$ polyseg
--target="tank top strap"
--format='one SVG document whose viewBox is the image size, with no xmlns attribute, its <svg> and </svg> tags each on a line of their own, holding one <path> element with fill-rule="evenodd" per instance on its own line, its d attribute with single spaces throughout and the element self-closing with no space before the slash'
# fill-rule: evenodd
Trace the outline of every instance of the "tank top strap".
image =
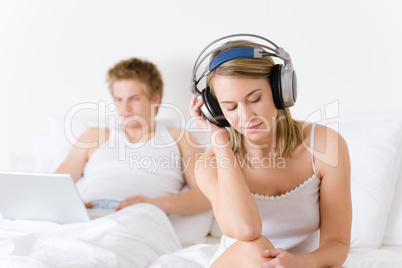
<svg viewBox="0 0 402 268">
<path fill-rule="evenodd" d="M 169 132 L 169 130 L 166 125 L 162 122 L 157 121 L 155 127 L 155 134 L 153 139 L 153 143 L 156 145 L 169 146 L 177 146 L 176 142 Z"/>
<path fill-rule="evenodd" d="M 312 166 L 314 174 L 316 174 L 316 172 L 314 162 L 314 140 L 315 128 L 316 124 L 314 122 L 312 125 L 310 139 L 310 146 L 311 154 Z"/>
</svg>

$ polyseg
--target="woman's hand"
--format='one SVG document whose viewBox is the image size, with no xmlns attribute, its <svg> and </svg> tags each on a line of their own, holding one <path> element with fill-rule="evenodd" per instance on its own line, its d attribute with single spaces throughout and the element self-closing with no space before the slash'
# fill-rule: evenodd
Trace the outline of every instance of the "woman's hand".
<svg viewBox="0 0 402 268">
<path fill-rule="evenodd" d="M 273 258 L 273 259 L 265 263 L 258 268 L 286 268 L 290 267 L 295 268 L 299 268 L 307 267 L 309 266 L 304 264 L 306 263 L 300 261 L 300 256 L 296 256 L 291 254 L 285 250 L 280 248 L 275 248 L 277 249 L 268 249 L 264 251 L 260 254 L 260 257 L 267 258 Z"/>
<path fill-rule="evenodd" d="M 148 203 L 156 205 L 156 199 L 148 197 L 141 195 L 134 195 L 136 196 L 131 196 L 126 198 L 120 202 L 120 203 L 116 208 L 115 210 L 117 211 L 134 204 L 141 203 Z"/>
<path fill-rule="evenodd" d="M 204 103 L 203 99 L 197 103 L 197 97 L 193 96 L 190 103 L 190 113 L 197 127 L 198 128 L 203 131 L 204 134 L 211 140 L 213 147 L 218 148 L 225 147 L 229 145 L 229 132 L 224 128 L 218 127 L 218 126 L 207 121 L 204 117 L 200 108 Z"/>
</svg>

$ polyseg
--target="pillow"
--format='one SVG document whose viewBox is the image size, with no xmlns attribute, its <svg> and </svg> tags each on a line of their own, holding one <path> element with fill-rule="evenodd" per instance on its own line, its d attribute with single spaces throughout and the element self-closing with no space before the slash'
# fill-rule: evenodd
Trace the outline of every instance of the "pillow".
<svg viewBox="0 0 402 268">
<path fill-rule="evenodd" d="M 50 159 L 39 158 L 35 158 L 32 156 L 24 156 L 26 155 L 18 156 L 10 153 L 8 158 L 9 162 L 8 170 L 12 171 L 27 172 L 53 173 L 55 170 L 58 166 L 56 166 L 54 161 Z"/>
<path fill-rule="evenodd" d="M 352 268 L 363 268 L 372 267 L 372 268 L 376 267 L 384 268 L 382 267 L 391 268 L 398 268 L 402 267 L 402 254 L 399 254 L 391 250 L 382 249 L 376 250 L 369 249 L 367 250 L 360 250 L 353 252 L 349 252 L 347 259 L 344 264 L 345 267 Z"/>
<path fill-rule="evenodd" d="M 169 218 L 184 248 L 196 244 L 205 242 L 206 238 L 210 231 L 211 227 L 213 214 L 212 210 L 192 215 L 169 214 Z"/>
<path fill-rule="evenodd" d="M 223 234 L 214 216 L 212 222 L 211 226 L 210 235 L 213 237 L 217 238 L 221 238 L 221 237 Z"/>
<path fill-rule="evenodd" d="M 204 243 L 206 238 L 210 231 L 212 222 L 213 214 L 212 210 L 192 215 L 188 215 L 170 214 L 169 218 L 184 248 L 198 243 Z M 188 191 L 189 188 L 186 186 L 182 189 L 181 193 Z"/>
<path fill-rule="evenodd" d="M 401 165 L 395 188 L 395 194 L 392 203 L 389 215 L 386 229 L 383 241 L 383 244 L 398 245 L 402 245 L 402 187 L 402 162 Z M 402 113 L 401 116 L 402 119 Z"/>
<path fill-rule="evenodd" d="M 8 156 L 8 170 L 13 171 L 18 171 L 33 172 L 35 168 L 35 160 L 36 159 L 31 156 L 18 156 L 11 153 Z"/>
<path fill-rule="evenodd" d="M 402 188 L 402 167 L 399 172 L 398 180 L 396 184 L 394 198 L 391 207 L 389 215 L 386 229 L 383 241 L 383 244 L 396 245 L 402 246 Z"/>
<path fill-rule="evenodd" d="M 362 116 L 353 116 L 339 119 L 339 132 L 347 142 L 349 150 L 351 163 L 351 185 L 353 212 L 352 230 L 351 239 L 351 249 L 364 248 L 378 248 L 381 244 L 384 235 L 391 204 L 393 198 L 397 174 L 401 164 L 402 146 L 402 118 L 390 118 L 388 113 L 366 114 Z"/>
<path fill-rule="evenodd" d="M 49 135 L 37 135 L 32 137 L 33 153 L 33 157 L 38 160 L 35 167 L 35 171 L 54 172 L 57 168 L 67 156 L 76 139 L 80 137 L 84 131 L 90 127 L 98 127 L 99 124 L 97 121 L 94 121 L 77 118 L 67 118 L 63 116 L 51 115 L 47 115 L 47 119 L 50 131 Z M 101 123 L 99 127 L 105 127 Z"/>
</svg>

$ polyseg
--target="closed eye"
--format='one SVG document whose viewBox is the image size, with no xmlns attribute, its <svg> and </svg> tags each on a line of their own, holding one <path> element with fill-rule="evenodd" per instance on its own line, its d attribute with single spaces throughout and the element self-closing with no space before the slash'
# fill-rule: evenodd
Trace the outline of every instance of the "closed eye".
<svg viewBox="0 0 402 268">
<path fill-rule="evenodd" d="M 237 107 L 237 105 L 235 105 L 235 106 L 231 108 L 227 108 L 227 111 L 234 111 Z"/>
<path fill-rule="evenodd" d="M 256 103 L 260 101 L 261 100 L 261 96 L 258 97 L 258 98 L 252 101 L 249 101 L 252 103 Z"/>
</svg>

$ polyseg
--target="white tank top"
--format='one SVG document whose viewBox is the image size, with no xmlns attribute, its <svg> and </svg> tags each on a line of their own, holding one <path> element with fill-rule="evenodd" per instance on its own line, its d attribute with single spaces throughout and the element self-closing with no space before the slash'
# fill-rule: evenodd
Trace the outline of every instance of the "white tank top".
<svg viewBox="0 0 402 268">
<path fill-rule="evenodd" d="M 181 167 L 181 157 L 179 149 L 176 143 L 165 126 L 161 123 L 157 121 L 154 136 L 146 142 L 140 143 L 130 143 L 124 131 L 119 127 L 117 129 L 110 129 L 109 135 L 109 139 L 94 152 L 84 168 L 83 175 L 77 182 L 77 187 L 80 194 L 85 202 L 102 199 L 108 199 L 120 201 L 127 197 L 134 195 L 144 195 L 152 198 L 170 195 L 179 193 L 184 184 L 184 179 Z"/>
<path fill-rule="evenodd" d="M 262 222 L 262 235 L 271 241 L 275 248 L 282 248 L 293 254 L 302 254 L 311 252 L 318 248 L 319 244 L 320 212 L 319 207 L 320 185 L 321 181 L 316 174 L 313 158 L 315 125 L 313 123 L 311 133 L 311 154 L 313 170 L 314 174 L 297 187 L 287 193 L 277 196 L 265 196 L 257 194 L 252 194 L 257 205 Z M 221 241 L 220 247 L 213 257 L 211 263 L 222 254 L 224 250 L 238 240 L 223 235 Z"/>
</svg>

